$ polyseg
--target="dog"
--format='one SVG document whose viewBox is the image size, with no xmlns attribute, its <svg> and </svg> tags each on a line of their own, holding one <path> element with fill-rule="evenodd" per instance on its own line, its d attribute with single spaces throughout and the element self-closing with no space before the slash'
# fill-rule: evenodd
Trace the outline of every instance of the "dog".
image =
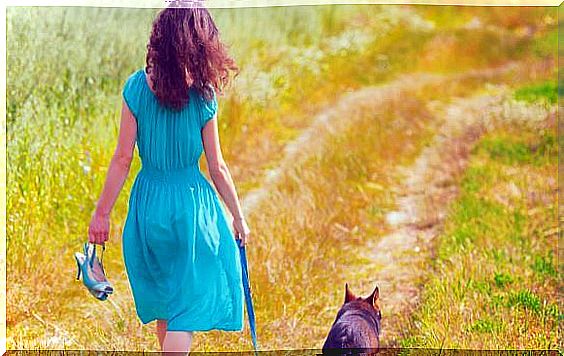
<svg viewBox="0 0 564 356">
<path fill-rule="evenodd" d="M 373 292 L 367 298 L 357 297 L 349 290 L 348 283 L 345 283 L 345 299 L 344 303 L 339 310 L 326 339 L 322 349 L 323 355 L 368 354 L 373 354 L 377 352 L 379 348 L 379 339 L 381 328 L 381 312 L 377 302 L 379 299 L 379 289 L 377 285 Z"/>
</svg>

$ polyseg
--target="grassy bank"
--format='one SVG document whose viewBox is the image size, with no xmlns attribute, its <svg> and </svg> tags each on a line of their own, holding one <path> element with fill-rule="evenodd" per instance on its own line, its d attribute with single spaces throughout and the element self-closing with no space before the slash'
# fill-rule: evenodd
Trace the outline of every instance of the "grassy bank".
<svg viewBox="0 0 564 356">
<path fill-rule="evenodd" d="M 501 126 L 481 139 L 472 152 L 469 168 L 462 179 L 460 195 L 451 208 L 438 246 L 431 276 L 425 284 L 421 303 L 413 319 L 410 331 L 402 343 L 406 347 L 493 349 L 554 349 L 558 347 L 558 325 L 562 315 L 558 308 L 557 219 L 557 144 L 555 126 L 533 127 L 525 125 L 508 124 Z M 526 93 L 536 93 L 547 85 L 543 83 L 518 90 L 515 97 L 521 98 Z M 554 93 L 550 90 L 544 99 L 552 98 Z"/>
</svg>

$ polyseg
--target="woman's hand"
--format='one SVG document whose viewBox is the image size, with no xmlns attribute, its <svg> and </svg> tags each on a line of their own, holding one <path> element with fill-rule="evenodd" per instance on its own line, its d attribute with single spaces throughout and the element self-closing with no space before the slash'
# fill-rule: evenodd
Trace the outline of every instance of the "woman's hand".
<svg viewBox="0 0 564 356">
<path fill-rule="evenodd" d="M 89 242 L 94 244 L 103 245 L 109 238 L 109 232 L 110 222 L 109 215 L 102 214 L 95 211 L 92 217 L 89 227 L 88 234 L 89 238 Z"/>
<path fill-rule="evenodd" d="M 245 245 L 248 241 L 250 233 L 250 230 L 244 218 L 237 218 L 233 220 L 233 227 L 236 240 L 237 238 L 241 239 L 242 244 Z"/>
</svg>

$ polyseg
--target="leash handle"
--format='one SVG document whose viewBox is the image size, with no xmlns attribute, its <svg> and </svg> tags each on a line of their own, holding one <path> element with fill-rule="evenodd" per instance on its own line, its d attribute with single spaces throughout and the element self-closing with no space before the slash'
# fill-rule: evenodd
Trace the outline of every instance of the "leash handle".
<svg viewBox="0 0 564 356">
<path fill-rule="evenodd" d="M 248 269 L 245 247 L 241 242 L 241 239 L 237 239 L 240 255 L 241 263 L 243 278 L 243 287 L 244 287 L 248 318 L 254 350 L 256 356 L 258 353 L 258 345 L 256 333 L 255 317 L 253 308 Z"/>
</svg>

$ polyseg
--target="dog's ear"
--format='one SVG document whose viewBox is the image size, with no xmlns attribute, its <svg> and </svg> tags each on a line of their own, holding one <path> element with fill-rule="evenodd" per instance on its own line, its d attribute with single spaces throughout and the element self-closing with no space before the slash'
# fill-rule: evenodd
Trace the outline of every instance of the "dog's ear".
<svg viewBox="0 0 564 356">
<path fill-rule="evenodd" d="M 345 286 L 345 302 L 343 303 L 351 302 L 349 301 L 355 300 L 358 298 L 349 290 L 348 283 L 346 283 Z"/>
<path fill-rule="evenodd" d="M 376 306 L 376 302 L 379 298 L 379 289 L 377 285 L 371 294 L 371 295 L 366 298 L 365 297 L 365 301 L 374 306 Z"/>
</svg>

